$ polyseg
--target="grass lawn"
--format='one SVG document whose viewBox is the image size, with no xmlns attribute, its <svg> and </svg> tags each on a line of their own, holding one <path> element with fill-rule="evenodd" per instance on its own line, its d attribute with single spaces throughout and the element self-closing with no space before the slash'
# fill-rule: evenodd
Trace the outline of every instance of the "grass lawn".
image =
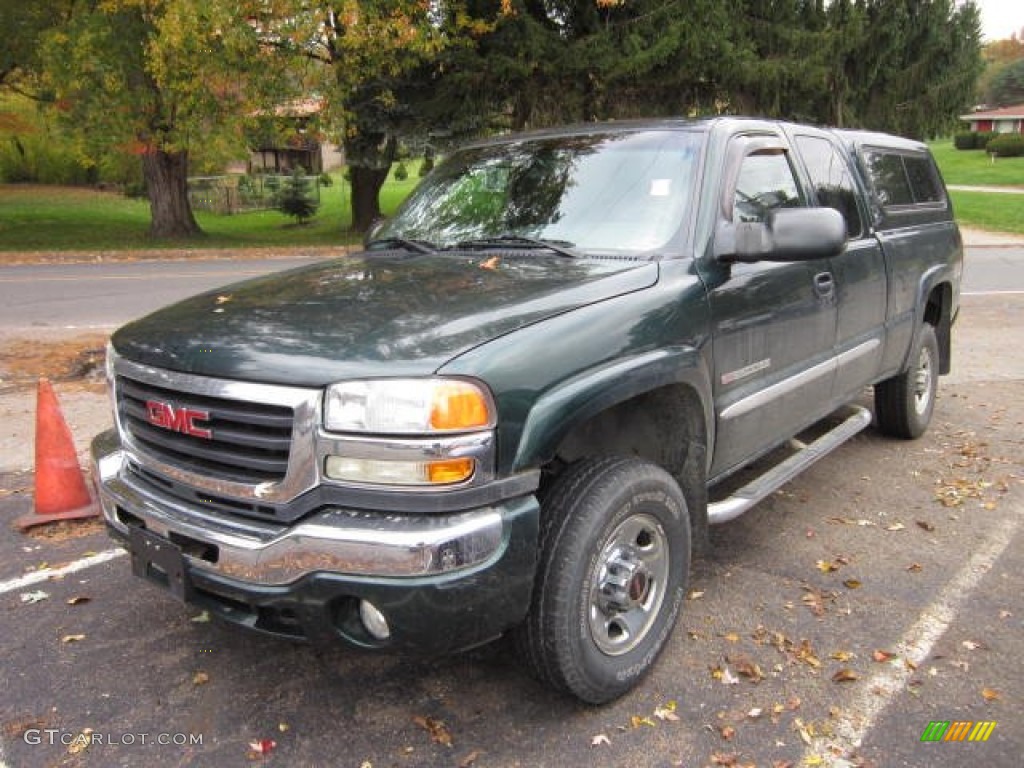
<svg viewBox="0 0 1024 768">
<path fill-rule="evenodd" d="M 1024 188 L 1024 157 L 1006 158 L 996 158 L 994 162 L 983 150 L 956 150 L 951 138 L 929 142 L 929 146 L 938 164 L 947 185 L 1019 186 Z"/>
<path fill-rule="evenodd" d="M 265 211 L 228 215 L 197 212 L 196 217 L 206 237 L 180 242 L 156 241 L 149 239 L 147 234 L 150 218 L 148 202 L 90 189 L 33 185 L 0 185 L 0 251 L 122 250 L 160 247 L 212 248 L 333 245 L 357 242 L 360 236 L 350 231 L 350 187 L 338 173 L 331 187 L 321 187 L 321 205 L 318 214 L 306 225 L 298 226 L 288 217 L 276 211 Z M 406 181 L 388 180 L 381 192 L 381 208 L 389 216 L 416 185 L 415 165 L 411 163 L 413 172 Z"/>
<path fill-rule="evenodd" d="M 984 230 L 1008 232 L 1024 234 L 1024 194 L 970 192 L 951 190 L 950 195 L 954 208 L 955 217 L 960 225 Z"/>
</svg>

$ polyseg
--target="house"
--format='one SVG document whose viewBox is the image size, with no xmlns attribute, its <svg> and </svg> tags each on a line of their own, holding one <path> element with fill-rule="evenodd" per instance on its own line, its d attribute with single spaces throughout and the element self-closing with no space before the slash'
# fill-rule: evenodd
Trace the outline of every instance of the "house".
<svg viewBox="0 0 1024 768">
<path fill-rule="evenodd" d="M 965 115 L 961 115 L 959 119 L 969 123 L 969 130 L 975 132 L 988 132 L 1024 134 L 1024 104 L 1012 106 L 991 110 L 980 111 Z"/>
<path fill-rule="evenodd" d="M 291 137 L 283 142 L 268 136 L 251 150 L 248 165 L 248 172 L 280 174 L 289 173 L 296 167 L 302 167 L 307 173 L 316 174 L 336 169 L 344 164 L 344 156 L 339 146 L 321 140 L 311 126 L 323 107 L 321 100 L 307 99 L 280 106 L 274 112 L 274 118 L 285 122 L 292 131 Z"/>
</svg>

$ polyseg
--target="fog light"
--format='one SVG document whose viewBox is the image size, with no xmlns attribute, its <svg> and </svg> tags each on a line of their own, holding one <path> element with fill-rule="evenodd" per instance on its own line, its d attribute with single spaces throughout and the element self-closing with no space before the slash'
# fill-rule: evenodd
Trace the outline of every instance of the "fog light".
<svg viewBox="0 0 1024 768">
<path fill-rule="evenodd" d="M 378 640 L 387 640 L 390 636 L 390 629 L 386 620 L 382 613 L 371 603 L 365 600 L 361 600 L 359 607 L 360 618 L 365 628 L 370 635 Z"/>
</svg>

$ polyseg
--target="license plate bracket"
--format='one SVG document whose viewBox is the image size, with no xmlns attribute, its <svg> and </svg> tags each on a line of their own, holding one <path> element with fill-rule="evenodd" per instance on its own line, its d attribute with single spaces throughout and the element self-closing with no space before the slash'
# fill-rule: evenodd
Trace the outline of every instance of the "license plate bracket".
<svg viewBox="0 0 1024 768">
<path fill-rule="evenodd" d="M 129 532 L 129 546 L 134 574 L 167 588 L 173 596 L 182 601 L 186 601 L 190 597 L 191 585 L 182 551 L 178 545 L 168 539 L 140 527 L 132 527 Z"/>
</svg>

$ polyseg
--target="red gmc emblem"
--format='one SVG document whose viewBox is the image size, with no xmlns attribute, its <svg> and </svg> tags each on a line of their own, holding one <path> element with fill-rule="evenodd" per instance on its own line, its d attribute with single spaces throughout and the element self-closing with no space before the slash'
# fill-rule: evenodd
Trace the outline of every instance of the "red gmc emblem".
<svg viewBox="0 0 1024 768">
<path fill-rule="evenodd" d="M 148 421 L 155 426 L 169 430 L 208 440 L 212 438 L 212 430 L 197 426 L 195 421 L 207 421 L 210 417 L 209 412 L 185 407 L 174 408 L 171 404 L 153 400 L 147 400 L 146 405 Z"/>
</svg>

